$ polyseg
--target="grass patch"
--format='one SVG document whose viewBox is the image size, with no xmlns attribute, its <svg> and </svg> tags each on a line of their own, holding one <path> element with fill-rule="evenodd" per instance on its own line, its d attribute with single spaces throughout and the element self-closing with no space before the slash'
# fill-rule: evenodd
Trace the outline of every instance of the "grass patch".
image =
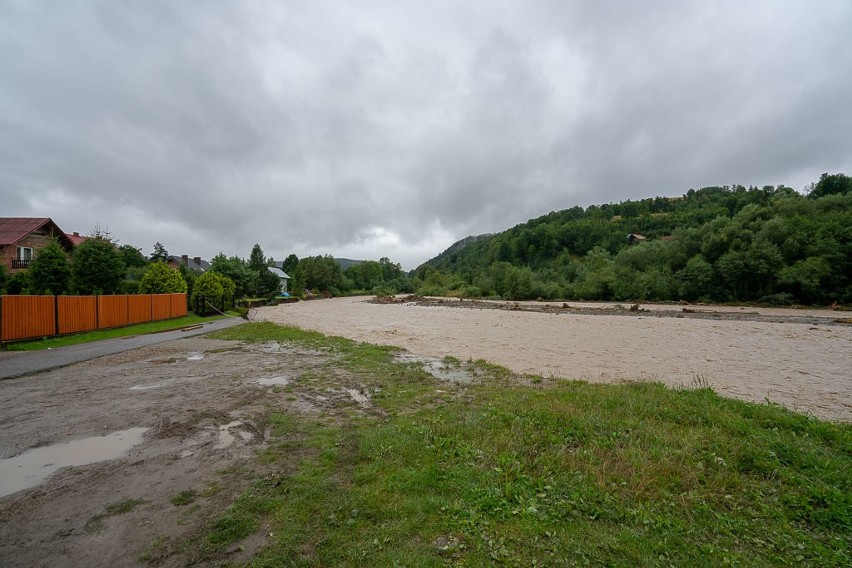
<svg viewBox="0 0 852 568">
<path fill-rule="evenodd" d="M 89 534 L 93 534 L 98 532 L 103 529 L 103 522 L 105 518 L 124 514 L 132 511 L 137 506 L 145 502 L 144 500 L 136 499 L 127 499 L 125 500 L 110 504 L 105 507 L 105 513 L 99 514 L 92 517 L 88 520 L 84 526 L 84 531 Z"/>
<path fill-rule="evenodd" d="M 334 420 L 282 414 L 269 417 L 272 439 L 258 459 L 277 473 L 260 478 L 210 525 L 204 538 L 209 551 L 218 551 L 268 524 L 275 537 L 251 561 L 251 566 L 403 566 L 686 565 L 835 566 L 852 564 L 852 425 L 828 423 L 775 406 L 724 399 L 708 388 L 674 390 L 655 383 L 604 385 L 552 380 L 527 388 L 508 370 L 480 361 L 470 363 L 481 373 L 476 384 L 443 383 L 412 366 L 393 362 L 393 349 L 267 324 L 248 324 L 216 333 L 222 339 L 289 342 L 330 353 L 332 362 L 368 385 L 382 387 L 371 402 L 383 412 L 370 416 L 341 413 Z"/>
<path fill-rule="evenodd" d="M 176 506 L 184 506 L 193 503 L 198 494 L 195 490 L 184 490 L 170 498 L 171 503 Z"/>
<path fill-rule="evenodd" d="M 95 331 L 59 337 L 55 337 L 37 340 L 12 343 L 2 346 L 5 351 L 28 351 L 50 349 L 108 339 L 147 334 L 183 328 L 192 325 L 220 319 L 226 316 L 201 317 L 194 315 L 184 317 L 111 329 Z"/>
</svg>

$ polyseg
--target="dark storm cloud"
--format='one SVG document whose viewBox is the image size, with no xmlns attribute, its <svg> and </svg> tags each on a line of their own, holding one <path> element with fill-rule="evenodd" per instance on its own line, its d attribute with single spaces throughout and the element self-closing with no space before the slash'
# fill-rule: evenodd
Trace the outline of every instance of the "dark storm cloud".
<svg viewBox="0 0 852 568">
<path fill-rule="evenodd" d="M 629 198 L 678 194 L 706 184 L 787 184 L 800 189 L 824 171 L 851 171 L 852 44 L 847 39 L 852 13 L 848 2 L 480 2 L 310 2 L 3 2 L 0 13 L 0 215 L 50 215 L 66 230 L 88 231 L 97 223 L 147 252 L 161 240 L 172 253 L 211 256 L 219 251 L 246 256 L 255 241 L 279 260 L 291 252 L 373 258 L 386 255 L 410 268 L 468 234 L 497 231 L 551 210 Z"/>
</svg>

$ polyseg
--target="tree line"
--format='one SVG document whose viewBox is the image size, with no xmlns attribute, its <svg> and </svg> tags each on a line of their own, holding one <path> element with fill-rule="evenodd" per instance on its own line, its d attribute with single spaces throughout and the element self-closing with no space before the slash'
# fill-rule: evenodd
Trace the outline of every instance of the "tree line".
<svg viewBox="0 0 852 568">
<path fill-rule="evenodd" d="M 844 174 L 824 174 L 804 195 L 786 186 L 745 187 L 740 185 L 691 189 L 678 199 L 661 197 L 552 212 L 501 233 L 471 240 L 465 247 L 453 247 L 414 270 L 419 294 L 524 299 L 703 301 L 721 302 L 742 301 L 781 304 L 811 304 L 850 303 L 852 293 L 852 179 Z"/>
</svg>

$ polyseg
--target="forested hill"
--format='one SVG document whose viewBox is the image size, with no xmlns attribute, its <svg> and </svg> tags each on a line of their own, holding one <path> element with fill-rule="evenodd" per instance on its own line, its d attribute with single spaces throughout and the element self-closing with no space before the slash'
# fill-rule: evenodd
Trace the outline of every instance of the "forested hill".
<svg viewBox="0 0 852 568">
<path fill-rule="evenodd" d="M 675 198 L 660 197 L 553 212 L 498 234 L 461 241 L 414 272 L 423 283 L 421 293 L 455 293 L 466 296 L 496 296 L 519 299 L 662 300 L 755 301 L 816 304 L 852 302 L 852 178 L 843 174 L 823 175 L 806 196 L 786 187 L 706 187 Z"/>
</svg>

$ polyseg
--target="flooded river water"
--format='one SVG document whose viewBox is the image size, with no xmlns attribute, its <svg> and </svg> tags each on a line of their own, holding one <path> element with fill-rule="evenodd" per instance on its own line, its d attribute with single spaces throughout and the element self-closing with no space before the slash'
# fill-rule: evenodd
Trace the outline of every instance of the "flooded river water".
<svg viewBox="0 0 852 568">
<path fill-rule="evenodd" d="M 435 305 L 410 303 L 379 305 L 362 297 L 312 301 L 258 309 L 254 319 L 267 320 L 358 340 L 403 347 L 414 354 L 440 358 L 449 355 L 462 360 L 483 359 L 518 372 L 591 381 L 618 382 L 642 380 L 659 381 L 672 386 L 708 384 L 722 395 L 758 402 L 767 400 L 829 420 L 852 422 L 852 326 L 836 323 L 849 315 L 828 310 L 801 310 L 643 305 L 629 315 L 608 311 L 600 304 L 572 304 L 572 309 L 561 309 L 562 303 L 551 304 L 552 311 L 543 310 L 548 304 L 533 303 L 518 305 L 513 309 L 489 309 L 456 301 Z"/>
</svg>

